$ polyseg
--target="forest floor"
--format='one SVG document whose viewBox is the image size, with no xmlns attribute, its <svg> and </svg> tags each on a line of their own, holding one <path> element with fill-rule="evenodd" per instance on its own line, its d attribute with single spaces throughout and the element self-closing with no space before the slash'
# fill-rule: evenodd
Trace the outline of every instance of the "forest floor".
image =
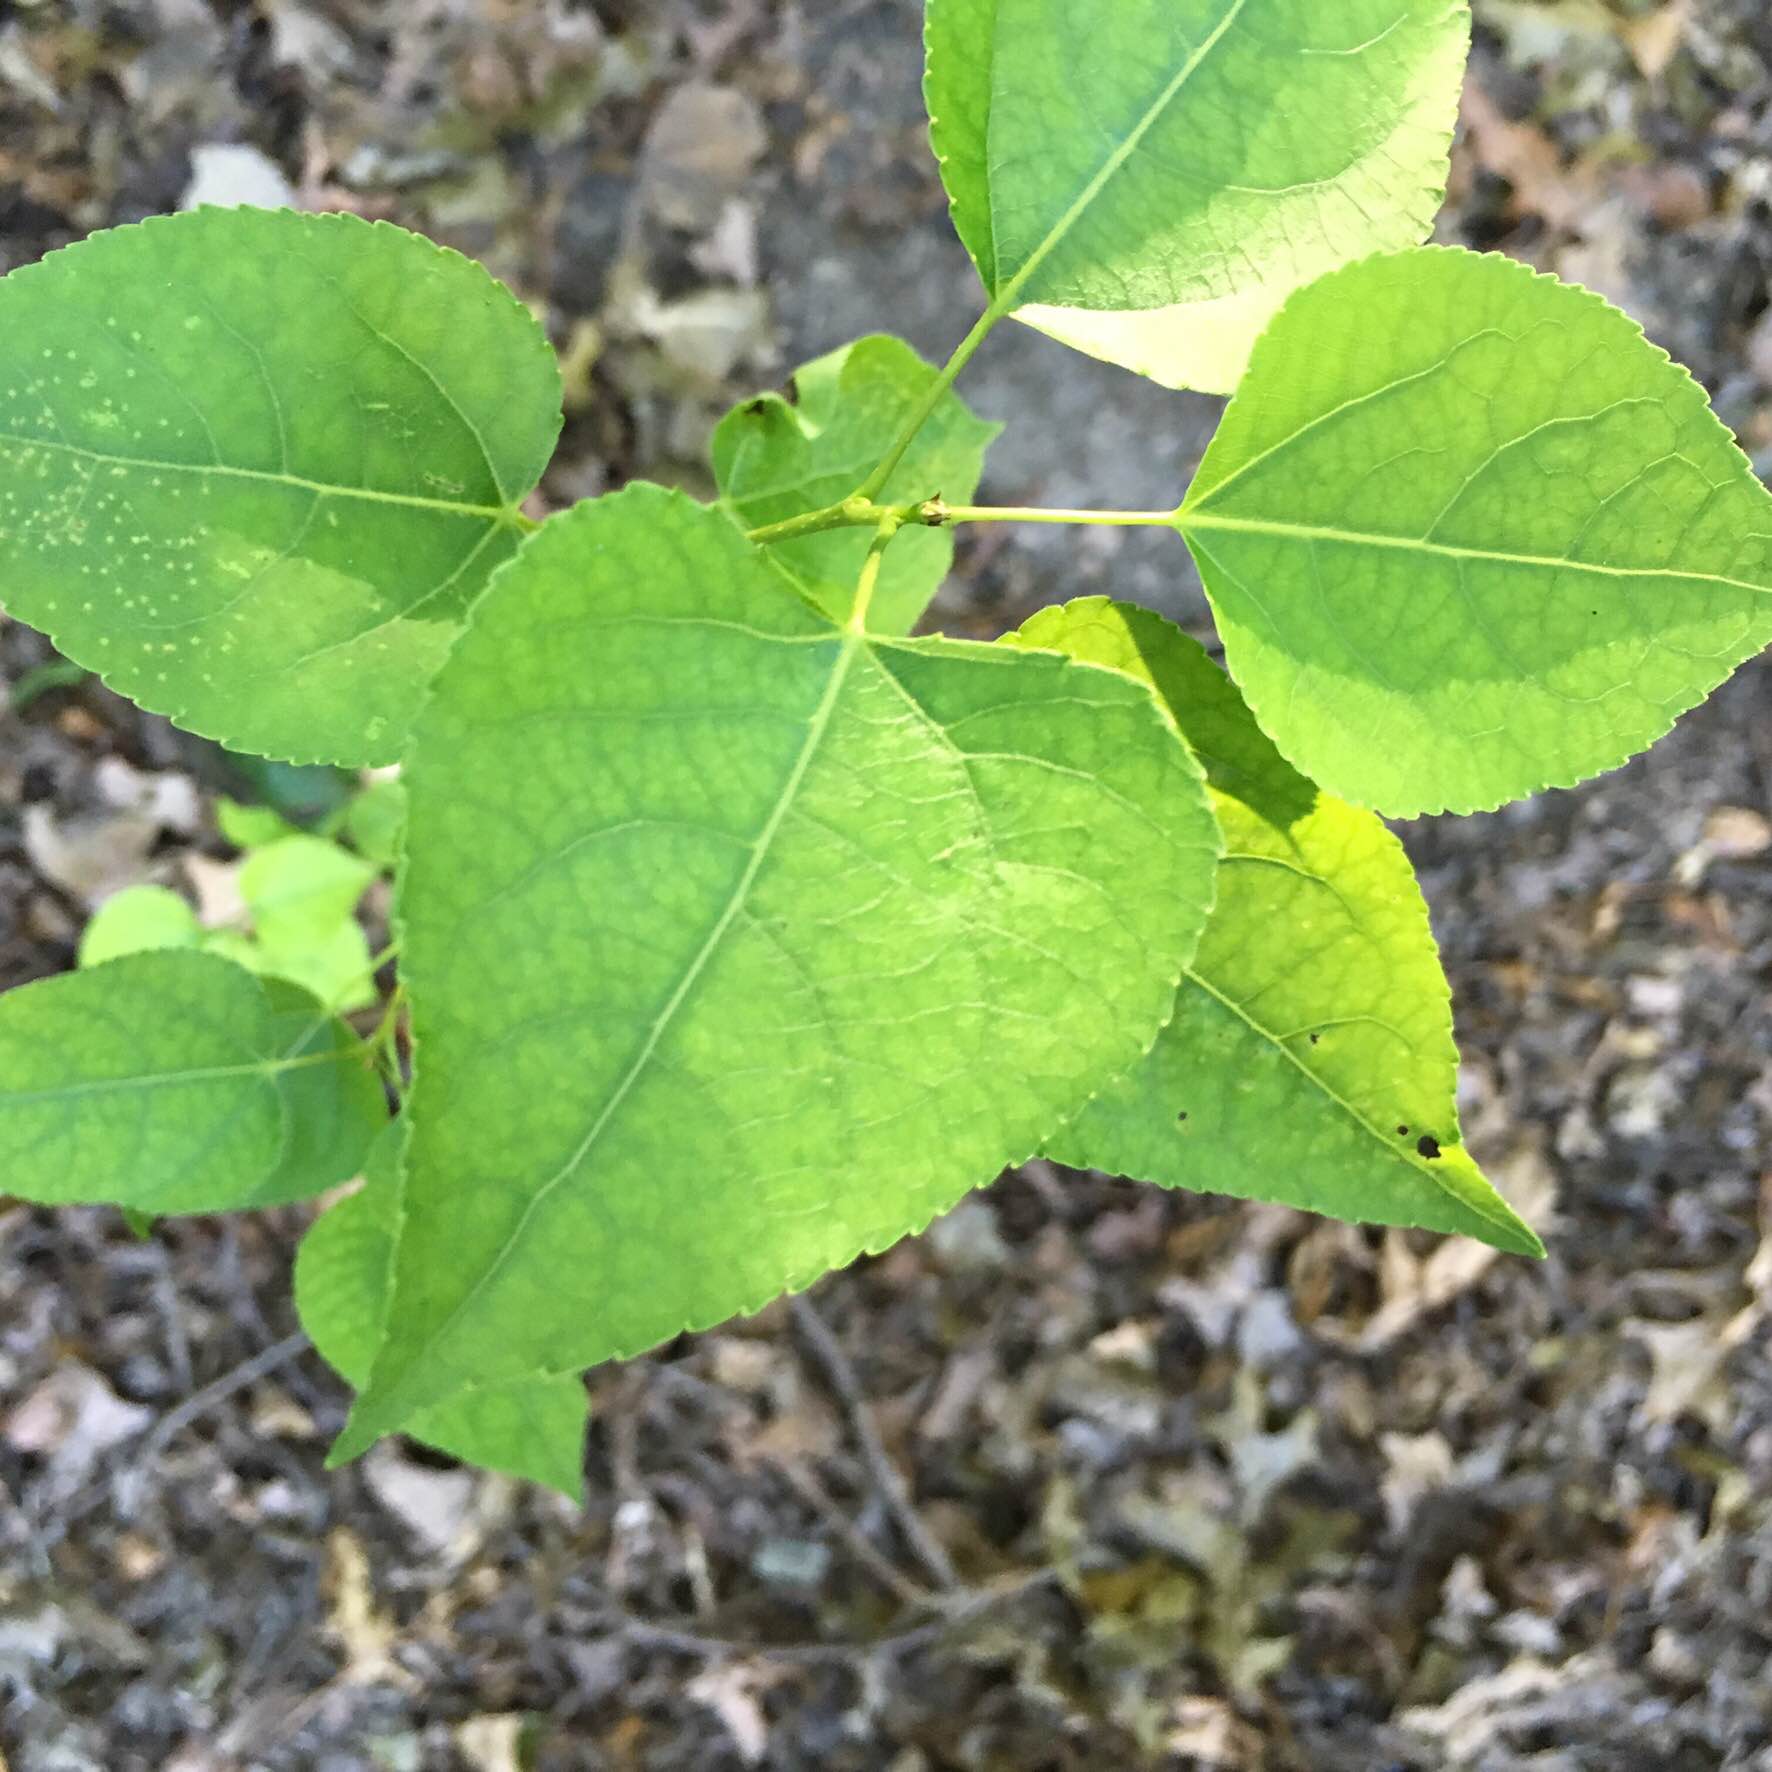
<svg viewBox="0 0 1772 1772">
<path fill-rule="evenodd" d="M 586 1508 L 392 1444 L 341 1473 L 321 1469 L 345 1392 L 293 1332 L 288 1265 L 306 1214 L 174 1222 L 138 1243 L 113 1214 L 0 1208 L 0 1763 L 13 1772 L 727 1772 L 1121 1772 L 1770 1772 L 1772 1722 L 1772 672 L 1762 660 L 1631 768 L 1491 817 L 1407 826 L 1455 984 L 1472 1145 L 1551 1234 L 1546 1264 L 1030 1166 L 968 1202 L 929 1233 L 758 1316 L 595 1374 Z M 567 442 L 544 492 L 561 504 L 643 474 L 706 491 L 706 435 L 726 404 L 857 333 L 888 328 L 945 355 L 976 309 L 923 136 L 916 0 L 24 0 L 0 10 L 0 268 L 201 193 L 350 208 L 417 227 L 484 259 L 542 312 L 570 367 Z M 1704 381 L 1763 469 L 1772 469 L 1772 27 L 1763 0 L 1477 0 L 1482 34 L 1444 237 L 1512 251 L 1617 298 Z M 0 988 L 65 967 L 91 904 L 116 886 L 227 862 L 209 811 L 224 761 L 84 682 L 58 680 L 36 635 L 0 626 Z M 1154 505 L 1180 494 L 1216 412 L 1004 327 L 964 390 L 1009 427 L 986 486 L 993 502 Z M 991 635 L 1043 603 L 1110 587 L 1204 628 L 1204 604 L 1174 538 L 1095 532 L 969 540 L 936 616 L 948 630 Z"/>
</svg>

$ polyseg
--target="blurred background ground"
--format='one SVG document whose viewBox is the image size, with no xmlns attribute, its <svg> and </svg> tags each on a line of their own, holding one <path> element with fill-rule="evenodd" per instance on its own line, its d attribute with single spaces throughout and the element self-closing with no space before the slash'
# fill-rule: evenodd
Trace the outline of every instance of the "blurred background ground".
<svg viewBox="0 0 1772 1772">
<path fill-rule="evenodd" d="M 1493 817 L 1409 827 L 1456 986 L 1472 1144 L 1552 1234 L 1546 1265 L 1032 1167 L 972 1200 L 925 1238 L 820 1286 L 813 1314 L 780 1309 L 596 1374 L 586 1509 L 392 1445 L 341 1474 L 320 1469 L 344 1394 L 292 1332 L 287 1266 L 305 1215 L 174 1223 L 138 1244 L 112 1215 L 0 1209 L 0 1758 L 11 1772 L 573 1772 L 761 1767 L 900 1772 L 1171 1768 L 1184 1772 L 1768 1772 L 1772 1755 L 1772 676 L 1756 665 L 1631 769 Z M 418 227 L 485 260 L 540 311 L 569 364 L 569 429 L 545 495 L 561 504 L 643 474 L 706 490 L 705 436 L 726 403 L 854 334 L 889 327 L 944 355 L 976 305 L 923 139 L 913 0 L 18 0 L 0 8 L 0 267 L 197 196 L 349 208 Z M 1478 0 L 1481 38 L 1445 234 L 1579 277 L 1626 305 L 1711 387 L 1750 454 L 1772 469 L 1772 24 L 1762 0 Z M 53 665 L 35 635 L 0 627 L 0 987 L 65 967 L 90 906 L 132 879 L 196 883 L 227 858 L 210 819 L 219 759 Z M 1011 424 L 986 490 L 998 502 L 1156 504 L 1179 495 L 1215 412 L 1005 327 L 965 386 L 978 408 Z M 966 544 L 940 623 L 988 636 L 1045 602 L 1108 588 L 1204 623 L 1184 550 L 1159 536 L 994 533 Z"/>
</svg>

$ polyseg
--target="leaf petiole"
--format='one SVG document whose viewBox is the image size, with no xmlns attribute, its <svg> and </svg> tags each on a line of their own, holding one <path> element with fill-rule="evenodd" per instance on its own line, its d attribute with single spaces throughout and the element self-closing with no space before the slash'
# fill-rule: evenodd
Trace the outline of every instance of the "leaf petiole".
<svg viewBox="0 0 1772 1772">
<path fill-rule="evenodd" d="M 786 521 L 747 532 L 752 544 L 767 546 L 844 528 L 878 527 L 890 517 L 897 527 L 950 527 L 973 523 L 1014 523 L 1124 527 L 1177 527 L 1178 515 L 1175 511 L 1106 511 L 953 505 L 938 497 L 904 506 L 886 506 L 858 497 Z"/>
<path fill-rule="evenodd" d="M 899 512 L 888 510 L 879 521 L 874 539 L 858 580 L 856 594 L 848 625 L 851 634 L 860 635 L 866 632 L 866 619 L 877 588 L 886 551 L 905 523 Z"/>
<path fill-rule="evenodd" d="M 987 308 L 907 417 L 896 439 L 881 462 L 861 485 L 854 496 L 856 500 L 871 502 L 877 499 L 923 429 L 954 385 L 961 373 L 999 321 L 1006 316 L 1013 304 L 1012 295 L 1007 305 L 1001 296 Z"/>
<path fill-rule="evenodd" d="M 920 507 L 919 521 L 931 526 L 957 525 L 964 523 L 1015 523 L 1120 527 L 1176 527 L 1176 511 L 1125 511 L 1015 507 L 952 506 L 937 497 Z"/>
</svg>

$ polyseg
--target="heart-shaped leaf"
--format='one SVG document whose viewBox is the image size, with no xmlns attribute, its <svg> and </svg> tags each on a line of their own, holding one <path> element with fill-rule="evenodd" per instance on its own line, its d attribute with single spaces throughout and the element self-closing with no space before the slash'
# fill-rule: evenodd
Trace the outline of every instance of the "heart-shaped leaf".
<svg viewBox="0 0 1772 1772">
<path fill-rule="evenodd" d="M 712 440 L 712 461 L 725 504 L 746 529 L 759 528 L 837 503 L 853 493 L 882 459 L 935 380 L 938 372 L 896 337 L 866 337 L 795 372 L 793 403 L 771 394 L 745 401 L 726 416 Z M 977 491 L 986 450 L 1001 428 L 978 420 L 951 391 L 943 397 L 878 497 L 889 505 L 942 496 L 955 503 L 969 503 Z M 935 526 L 907 531 L 896 541 L 884 564 L 870 608 L 869 627 L 880 634 L 909 633 L 952 566 L 953 531 Z M 835 620 L 845 620 L 871 537 L 863 529 L 836 529 L 774 545 L 772 553 Z"/>
<path fill-rule="evenodd" d="M 1542 1254 L 1540 1242 L 1484 1177 L 1460 1142 L 1450 996 L 1414 873 L 1401 846 L 1376 817 L 1320 793 L 1283 760 L 1203 647 L 1152 613 L 1095 597 L 1041 613 L 1009 640 L 1120 668 L 1153 684 L 1205 766 L 1227 846 L 1215 908 L 1180 990 L 1176 1014 L 1140 1067 L 1099 1095 L 1047 1148 L 1058 1161 L 1169 1185 L 1283 1203 L 1345 1219 L 1460 1232 L 1518 1253 Z"/>
<path fill-rule="evenodd" d="M 1295 296 L 1265 337 L 1179 515 L 1218 618 L 1229 667 L 1264 728 L 1298 768 L 1345 799 L 1395 815 L 1484 810 L 1551 785 L 1566 786 L 1625 762 L 1772 640 L 1772 502 L 1692 378 L 1646 342 L 1638 325 L 1597 297 L 1500 257 L 1424 248 L 1355 265 Z"/>
<path fill-rule="evenodd" d="M 1166 1019 L 1210 902 L 1219 842 L 1197 765 L 1148 688 L 1120 674 L 1042 654 L 943 640 L 889 640 L 830 625 L 722 515 L 643 486 L 552 521 L 502 575 L 436 686 L 407 764 L 411 822 L 399 913 L 419 1051 L 401 1241 L 388 1338 L 338 1454 L 345 1457 L 464 1386 L 572 1371 L 746 1311 L 907 1234 L 1037 1148 L 1097 1090 L 1138 1061 Z"/>
<path fill-rule="evenodd" d="M 957 224 L 996 306 L 1082 349 L 1171 384 L 1227 393 L 1239 381 L 1255 339 L 1289 292 L 1353 258 L 1425 240 L 1442 197 L 1470 33 L 1464 0 L 1117 0 L 1110 7 L 1065 0 L 929 0 L 927 89 L 934 139 Z"/>
<path fill-rule="evenodd" d="M 519 503 L 537 483 L 559 433 L 558 367 L 535 321 L 483 268 L 411 234 L 344 215 L 202 210 L 98 234 L 0 280 L 0 581 L 10 613 L 49 632 L 64 652 L 149 709 L 240 749 L 297 761 L 386 762 L 396 757 L 427 684 L 492 570 L 520 540 Z"/>
</svg>

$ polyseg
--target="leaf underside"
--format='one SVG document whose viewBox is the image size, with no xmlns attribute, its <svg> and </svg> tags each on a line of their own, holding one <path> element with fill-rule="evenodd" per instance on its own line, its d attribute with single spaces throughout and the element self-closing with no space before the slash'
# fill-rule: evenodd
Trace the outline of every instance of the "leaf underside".
<svg viewBox="0 0 1772 1772">
<path fill-rule="evenodd" d="M 368 1375 L 384 1326 L 398 1229 L 400 1156 L 405 1127 L 395 1122 L 381 1135 L 370 1155 L 360 1190 L 333 1205 L 307 1232 L 295 1265 L 295 1292 L 302 1323 L 324 1359 L 349 1383 L 360 1386 Z M 574 1500 L 581 1494 L 587 1397 L 581 1380 L 571 1375 L 495 1386 L 455 1398 L 421 1412 L 410 1425 L 414 1437 L 458 1459 L 551 1486 Z"/>
<path fill-rule="evenodd" d="M 16 989 L 0 999 L 0 1170 L 9 1193 L 46 1204 L 113 1203 L 156 1215 L 223 1211 L 281 1203 L 316 1194 L 352 1175 L 385 1115 L 379 1086 L 355 1054 L 353 1036 L 302 992 L 274 981 L 264 982 L 224 959 L 191 952 L 147 952 Z"/>
<path fill-rule="evenodd" d="M 1772 638 L 1772 502 L 1695 382 L 1602 299 L 1500 257 L 1427 248 L 1357 264 L 1295 296 L 1263 339 L 1179 516 L 1217 615 L 1229 667 L 1265 729 L 1297 767 L 1343 798 L 1397 816 L 1481 810 L 1606 771 L 1645 748 Z"/>
<path fill-rule="evenodd" d="M 770 394 L 743 402 L 724 418 L 712 441 L 712 462 L 725 505 L 745 529 L 759 528 L 838 503 L 856 490 L 883 455 L 938 375 L 907 343 L 889 336 L 866 337 L 799 369 L 793 379 L 794 401 Z M 952 392 L 945 395 L 878 497 L 892 506 L 942 495 L 953 503 L 969 503 L 977 492 L 986 450 L 1001 428 L 977 419 Z M 919 528 L 903 533 L 886 557 L 870 608 L 869 626 L 880 634 L 908 634 L 920 619 L 952 564 L 955 537 L 949 528 Z M 772 545 L 772 559 L 794 575 L 833 620 L 846 620 L 871 537 L 864 529 L 840 529 Z"/>
<path fill-rule="evenodd" d="M 64 652 L 148 709 L 242 750 L 299 761 L 359 764 L 394 760 L 424 691 L 492 570 L 518 545 L 517 506 L 536 484 L 559 434 L 558 366 L 534 319 L 482 268 L 415 235 L 348 216 L 206 209 L 103 232 L 0 280 L 0 576 L 9 612 L 49 633 Z"/>
<path fill-rule="evenodd" d="M 1047 1145 L 1049 1154 L 1068 1164 L 1200 1191 L 1275 1201 L 1342 1218 L 1462 1233 L 1519 1253 L 1542 1254 L 1540 1242 L 1485 1179 L 1460 1142 L 1450 996 L 1419 889 L 1404 849 L 1376 817 L 1320 793 L 1281 758 L 1203 647 L 1157 615 L 1097 597 L 1040 613 L 1009 639 L 1126 670 L 1153 683 L 1205 767 L 1227 847 L 1215 907 L 1179 992 L 1176 1014 L 1140 1067 L 1107 1089 Z"/>
<path fill-rule="evenodd" d="M 1078 6 L 1070 0 L 929 0 L 927 90 L 934 140 L 958 228 L 993 299 L 1020 318 L 1084 350 L 1173 385 L 1227 392 L 1236 385 L 1256 337 L 1288 293 L 1349 260 L 1424 240 L 1444 194 L 1448 155 L 1469 44 L 1469 9 L 1459 0 L 1120 0 L 1111 8 Z"/>
<path fill-rule="evenodd" d="M 832 627 L 725 518 L 656 488 L 639 487 L 551 522 L 500 578 L 435 689 L 409 759 L 410 847 L 399 912 L 419 1050 L 403 1222 L 389 1337 L 337 1455 L 347 1456 L 461 1386 L 575 1370 L 746 1311 L 911 1232 L 1035 1149 L 1096 1090 L 1139 1060 L 1168 1014 L 1211 898 L 1219 842 L 1197 766 L 1144 685 L 1100 668 L 956 641 L 869 638 Z"/>
</svg>

